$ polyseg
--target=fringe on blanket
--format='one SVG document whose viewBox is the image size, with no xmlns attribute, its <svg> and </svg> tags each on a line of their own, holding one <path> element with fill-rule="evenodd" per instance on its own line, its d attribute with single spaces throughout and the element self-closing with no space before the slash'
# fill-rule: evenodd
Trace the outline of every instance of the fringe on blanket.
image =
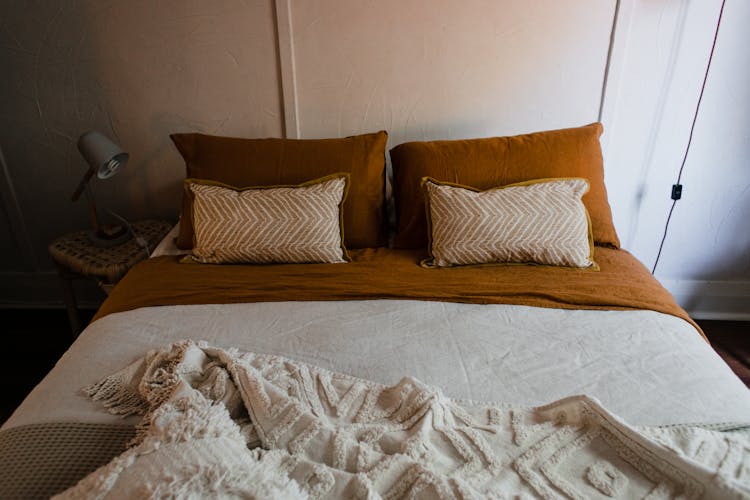
<svg viewBox="0 0 750 500">
<path fill-rule="evenodd" d="M 120 372 L 110 375 L 98 382 L 82 389 L 83 393 L 95 401 L 101 403 L 110 413 L 125 417 L 133 415 L 143 415 L 149 410 L 149 404 L 128 381 L 133 379 L 140 368 L 142 370 L 143 360 L 139 360 Z M 131 377 L 125 376 L 129 372 Z"/>
<path fill-rule="evenodd" d="M 258 439 L 280 459 L 273 471 L 295 480 L 314 498 L 345 498 L 353 495 L 420 498 L 485 497 L 508 494 L 583 497 L 599 495 L 618 497 L 645 496 L 656 498 L 750 498 L 750 442 L 740 437 L 698 428 L 633 428 L 605 410 L 596 400 L 578 395 L 535 408 L 516 408 L 498 403 L 477 403 L 447 399 L 440 390 L 408 377 L 391 387 L 274 356 L 210 347 L 205 342 L 182 341 L 150 353 L 144 358 L 85 390 L 117 415 L 144 413 L 135 447 L 80 485 L 76 492 L 109 491 L 115 485 L 123 491 L 132 491 L 128 473 L 152 474 L 157 465 L 165 478 L 191 470 L 200 477 L 199 491 L 220 469 L 233 478 L 230 472 L 261 459 L 251 455 L 244 425 L 249 414 Z M 202 454 L 196 469 L 195 453 Z"/>
</svg>

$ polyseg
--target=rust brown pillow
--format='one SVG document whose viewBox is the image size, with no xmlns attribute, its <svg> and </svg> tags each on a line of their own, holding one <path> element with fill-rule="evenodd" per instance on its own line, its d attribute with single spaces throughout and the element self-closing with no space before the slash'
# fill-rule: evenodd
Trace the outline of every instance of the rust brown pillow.
<svg viewBox="0 0 750 500">
<path fill-rule="evenodd" d="M 471 186 L 479 190 L 542 178 L 579 177 L 589 181 L 590 190 L 582 199 L 590 215 L 595 243 L 619 248 L 619 240 L 614 227 L 604 182 L 603 163 L 599 138 L 603 130 L 601 123 L 594 123 L 586 126 L 507 137 L 447 141 L 411 142 L 398 145 L 390 151 L 394 175 L 394 195 L 398 221 L 395 246 L 401 248 L 427 248 L 427 230 L 421 181 L 423 177 L 430 177 L 457 184 Z"/>
<path fill-rule="evenodd" d="M 386 131 L 337 139 L 302 140 L 270 138 L 266 139 L 249 139 L 214 136 L 194 133 L 174 134 L 170 136 L 185 161 L 187 178 L 195 178 L 215 181 L 234 186 L 257 186 L 296 185 L 317 178 L 341 172 L 350 174 L 349 194 L 344 205 L 345 244 L 349 249 L 381 246 L 387 241 L 384 223 L 384 176 Z M 190 249 L 193 245 L 193 232 L 191 198 L 186 191 L 183 195 L 180 230 L 176 243 L 180 249 Z"/>
</svg>

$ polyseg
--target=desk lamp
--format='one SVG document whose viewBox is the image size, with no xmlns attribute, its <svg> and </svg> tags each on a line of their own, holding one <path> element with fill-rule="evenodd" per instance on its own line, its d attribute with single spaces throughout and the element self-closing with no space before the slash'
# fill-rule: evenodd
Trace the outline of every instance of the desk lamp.
<svg viewBox="0 0 750 500">
<path fill-rule="evenodd" d="M 96 246 L 107 247 L 118 245 L 128 240 L 131 236 L 126 227 L 118 225 L 101 224 L 97 215 L 96 206 L 90 182 L 95 173 L 99 179 L 106 179 L 116 174 L 127 162 L 129 155 L 104 135 L 95 131 L 90 131 L 81 135 L 77 144 L 79 150 L 89 167 L 72 196 L 72 201 L 76 201 L 84 192 L 89 204 L 92 229 L 87 233 L 91 242 Z"/>
</svg>

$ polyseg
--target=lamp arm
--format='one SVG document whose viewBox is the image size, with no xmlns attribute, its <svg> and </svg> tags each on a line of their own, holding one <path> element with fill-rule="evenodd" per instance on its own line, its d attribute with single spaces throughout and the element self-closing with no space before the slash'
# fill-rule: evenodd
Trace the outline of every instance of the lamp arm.
<svg viewBox="0 0 750 500">
<path fill-rule="evenodd" d="M 83 192 L 96 171 L 96 170 L 92 165 L 87 171 L 84 175 L 74 193 L 73 193 L 71 201 L 77 201 L 77 200 Z"/>
<path fill-rule="evenodd" d="M 90 214 L 90 221 L 95 235 L 99 235 L 100 230 L 96 207 L 95 202 L 91 188 L 89 184 L 82 181 L 83 185 L 83 190 L 89 203 Z"/>
</svg>

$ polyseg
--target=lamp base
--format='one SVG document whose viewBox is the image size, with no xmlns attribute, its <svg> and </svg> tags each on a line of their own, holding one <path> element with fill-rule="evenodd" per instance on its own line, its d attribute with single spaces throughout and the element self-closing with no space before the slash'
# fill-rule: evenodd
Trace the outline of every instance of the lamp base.
<svg viewBox="0 0 750 500">
<path fill-rule="evenodd" d="M 118 225 L 100 225 L 98 231 L 87 231 L 87 235 L 91 243 L 96 247 L 105 248 L 117 246 L 131 239 L 131 235 L 125 227 Z"/>
</svg>

